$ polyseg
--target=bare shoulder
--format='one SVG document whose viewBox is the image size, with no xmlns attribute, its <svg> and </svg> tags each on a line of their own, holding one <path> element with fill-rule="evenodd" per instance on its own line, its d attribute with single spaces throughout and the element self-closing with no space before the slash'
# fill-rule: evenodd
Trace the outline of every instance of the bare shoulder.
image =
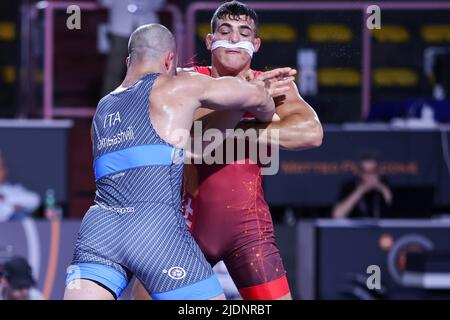
<svg viewBox="0 0 450 320">
<path fill-rule="evenodd" d="M 151 92 L 153 93 L 151 95 L 154 99 L 154 97 L 159 96 L 159 92 L 163 93 L 163 92 L 167 90 L 168 86 L 170 86 L 171 78 L 170 76 L 164 75 L 162 74 L 158 76 L 158 77 L 153 83 Z"/>
<path fill-rule="evenodd" d="M 167 75 L 161 75 L 155 82 L 153 86 L 152 93 L 152 97 L 153 101 L 161 101 L 161 99 L 165 101 L 180 100 L 178 101 L 184 100 L 188 97 L 195 97 L 201 93 L 201 88 L 204 83 L 199 79 L 203 76 L 196 73 L 186 72 L 175 76 Z"/>
<path fill-rule="evenodd" d="M 180 74 L 188 72 L 197 72 L 195 68 L 193 67 L 185 68 L 177 67 L 177 73 Z"/>
<path fill-rule="evenodd" d="M 166 75 L 161 75 L 155 82 L 153 86 L 151 99 L 155 103 L 160 103 L 164 104 L 169 101 L 179 103 L 188 101 L 192 102 L 192 99 L 196 100 L 203 96 L 206 89 L 213 78 L 194 72 L 185 72 L 174 76 Z"/>
<path fill-rule="evenodd" d="M 177 74 L 176 76 L 172 76 L 170 80 L 166 83 L 170 83 L 174 90 L 175 89 L 179 89 L 188 88 L 186 89 L 191 90 L 196 87 L 201 86 L 210 81 L 211 81 L 212 78 L 208 76 L 194 72 L 189 72 L 185 71 L 187 72 L 182 72 Z"/>
</svg>

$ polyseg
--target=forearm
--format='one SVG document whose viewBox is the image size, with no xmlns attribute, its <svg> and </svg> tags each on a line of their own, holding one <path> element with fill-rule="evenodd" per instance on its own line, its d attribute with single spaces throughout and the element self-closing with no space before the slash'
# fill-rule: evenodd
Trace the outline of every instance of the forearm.
<svg viewBox="0 0 450 320">
<path fill-rule="evenodd" d="M 270 123 L 267 128 L 269 131 L 274 130 L 278 131 L 278 146 L 285 149 L 292 150 L 301 150 L 318 147 L 322 144 L 323 133 L 321 125 L 319 121 L 315 119 L 303 117 L 301 114 L 293 114 L 278 121 Z M 277 141 L 271 141 L 272 144 L 276 143 Z"/>
<path fill-rule="evenodd" d="M 257 130 L 259 142 L 263 143 L 267 143 L 273 146 L 277 146 L 283 149 L 292 150 L 300 150 L 317 147 L 321 145 L 323 136 L 322 128 L 319 121 L 315 119 L 306 119 L 300 115 L 293 114 L 278 121 L 271 122 L 269 123 L 247 122 L 238 124 L 238 128 L 246 130 L 251 128 Z"/>
<path fill-rule="evenodd" d="M 316 112 L 300 95 L 294 82 L 291 82 L 289 91 L 286 94 L 275 97 L 276 108 L 276 112 L 280 119 L 280 122 L 272 122 L 267 129 L 277 129 L 279 142 L 278 143 L 279 147 L 290 150 L 300 150 L 318 147 L 322 144 L 323 136 L 323 130 L 320 121 Z"/>
<path fill-rule="evenodd" d="M 275 111 L 275 104 L 273 100 L 269 95 L 265 95 L 263 99 L 262 98 L 258 106 L 244 109 L 246 112 L 250 112 L 256 119 L 264 123 L 269 123 L 273 118 Z"/>
<path fill-rule="evenodd" d="M 323 130 L 319 119 L 316 113 L 310 105 L 300 97 L 293 83 L 290 90 L 286 95 L 282 95 L 275 98 L 276 107 L 275 111 L 280 120 L 278 121 L 273 121 L 269 124 L 256 124 L 255 127 L 259 129 L 268 129 L 260 134 L 261 138 L 268 138 L 266 142 L 284 149 L 291 150 L 301 150 L 318 147 L 322 144 L 323 136 Z"/>
<path fill-rule="evenodd" d="M 275 108 L 275 104 L 272 98 L 263 87 L 255 85 L 236 77 L 223 77 L 221 78 L 203 78 L 204 85 L 200 87 L 201 91 L 199 99 L 201 105 L 214 110 L 224 111 L 227 110 L 236 110 L 249 111 L 262 121 L 271 121 Z M 198 82 L 199 86 L 203 83 Z"/>
<path fill-rule="evenodd" d="M 382 194 L 385 201 L 388 205 L 390 205 L 392 201 L 392 193 L 388 187 L 384 185 L 382 185 L 379 190 Z"/>
<path fill-rule="evenodd" d="M 332 213 L 333 218 L 343 218 L 349 215 L 349 214 L 360 200 L 363 195 L 363 192 L 358 189 L 355 189 L 347 198 L 340 202 L 333 208 L 333 212 Z"/>
</svg>

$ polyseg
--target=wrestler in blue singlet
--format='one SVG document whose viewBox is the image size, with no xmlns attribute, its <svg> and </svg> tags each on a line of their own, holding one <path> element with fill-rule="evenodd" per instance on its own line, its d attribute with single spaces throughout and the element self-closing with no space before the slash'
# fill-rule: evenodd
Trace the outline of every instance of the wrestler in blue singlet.
<svg viewBox="0 0 450 320">
<path fill-rule="evenodd" d="M 92 132 L 95 178 L 97 187 L 95 203 L 88 211 L 83 220 L 75 247 L 73 262 L 68 271 L 66 282 L 78 279 L 87 279 L 95 282 L 107 289 L 117 298 L 126 286 L 131 276 L 135 275 L 151 294 L 153 299 L 206 299 L 221 295 L 223 291 L 203 254 L 185 226 L 184 218 L 181 212 L 181 192 L 184 150 L 177 149 L 159 137 L 151 123 L 149 100 L 153 84 L 159 74 L 149 74 L 127 89 L 110 93 L 99 102 L 93 121 Z"/>
</svg>

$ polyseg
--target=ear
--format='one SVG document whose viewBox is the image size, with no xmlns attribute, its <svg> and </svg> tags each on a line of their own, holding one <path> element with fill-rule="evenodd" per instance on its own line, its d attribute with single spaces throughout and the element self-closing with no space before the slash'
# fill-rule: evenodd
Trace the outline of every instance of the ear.
<svg viewBox="0 0 450 320">
<path fill-rule="evenodd" d="M 258 52 L 259 49 L 261 45 L 261 40 L 260 38 L 256 38 L 252 41 L 254 48 L 254 52 Z"/>
<path fill-rule="evenodd" d="M 129 67 L 130 61 L 130 55 L 128 55 L 126 59 L 126 66 Z"/>
<path fill-rule="evenodd" d="M 166 52 L 164 61 L 166 70 L 169 71 L 173 69 L 175 63 L 175 56 L 174 52 L 170 51 Z"/>
<path fill-rule="evenodd" d="M 211 50 L 213 39 L 213 35 L 210 33 L 208 33 L 205 39 L 206 46 L 209 51 Z"/>
</svg>

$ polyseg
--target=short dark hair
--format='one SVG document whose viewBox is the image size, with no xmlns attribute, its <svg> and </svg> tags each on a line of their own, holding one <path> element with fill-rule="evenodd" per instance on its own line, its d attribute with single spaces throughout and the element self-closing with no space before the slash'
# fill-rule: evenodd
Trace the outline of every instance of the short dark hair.
<svg viewBox="0 0 450 320">
<path fill-rule="evenodd" d="M 6 278 L 12 287 L 16 289 L 28 289 L 36 284 L 32 274 L 32 270 L 31 267 L 26 259 L 22 257 L 17 256 L 12 258 L 8 261 L 4 263 L 2 270 L 2 276 Z"/>
<path fill-rule="evenodd" d="M 368 161 L 374 161 L 378 163 L 379 163 L 379 155 L 377 151 L 373 150 L 363 150 L 359 152 L 358 158 L 359 162 Z"/>
<path fill-rule="evenodd" d="M 212 17 L 211 22 L 211 29 L 213 33 L 217 26 L 217 20 L 226 17 L 228 17 L 233 20 L 239 20 L 241 15 L 243 15 L 250 18 L 254 21 L 256 29 L 255 31 L 255 35 L 258 29 L 258 17 L 255 11 L 249 7 L 245 4 L 238 1 L 231 1 L 222 4 L 217 8 Z"/>
</svg>

